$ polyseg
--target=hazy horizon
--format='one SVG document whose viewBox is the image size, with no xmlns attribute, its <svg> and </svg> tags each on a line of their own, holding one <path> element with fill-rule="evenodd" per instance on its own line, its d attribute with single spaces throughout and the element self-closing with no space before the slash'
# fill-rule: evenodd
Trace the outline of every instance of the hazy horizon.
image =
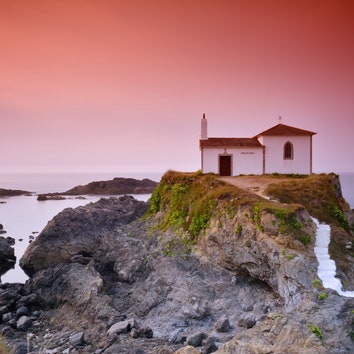
<svg viewBox="0 0 354 354">
<path fill-rule="evenodd" d="M 100 1 L 68 0 L 42 1 L 0 0 L 0 43 L 2 51 L 0 61 L 0 117 L 1 125 L 0 154 L 0 172 L 76 172 L 108 173 L 116 171 L 145 172 L 163 172 L 167 170 L 194 171 L 200 169 L 199 135 L 201 114 L 206 113 L 209 136 L 251 137 L 277 124 L 282 115 L 282 123 L 318 133 L 313 138 L 313 172 L 354 172 L 352 159 L 354 118 L 353 94 L 354 90 L 354 2 L 349 0 L 301 0 L 297 1 L 259 0 L 169 0 L 104 0 Z"/>
</svg>

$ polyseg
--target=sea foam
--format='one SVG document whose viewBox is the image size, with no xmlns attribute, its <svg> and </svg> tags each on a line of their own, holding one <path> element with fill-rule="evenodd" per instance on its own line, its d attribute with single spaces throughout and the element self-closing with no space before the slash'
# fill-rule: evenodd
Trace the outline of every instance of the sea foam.
<svg viewBox="0 0 354 354">
<path fill-rule="evenodd" d="M 317 228 L 316 237 L 316 241 L 314 251 L 316 256 L 319 263 L 318 270 L 318 276 L 321 280 L 324 287 L 334 289 L 339 294 L 346 297 L 354 297 L 354 291 L 343 291 L 341 282 L 336 276 L 336 266 L 334 261 L 330 259 L 328 251 L 328 247 L 330 242 L 330 234 L 331 230 L 329 225 L 320 223 L 316 218 L 312 218 L 315 223 Z"/>
</svg>

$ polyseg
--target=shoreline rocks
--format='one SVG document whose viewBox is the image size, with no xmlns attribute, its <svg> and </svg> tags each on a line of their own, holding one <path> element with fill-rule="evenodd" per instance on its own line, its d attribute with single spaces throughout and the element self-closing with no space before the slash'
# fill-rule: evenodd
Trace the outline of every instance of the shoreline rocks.
<svg viewBox="0 0 354 354">
<path fill-rule="evenodd" d="M 7 272 L 9 270 L 15 267 L 16 261 L 15 251 L 13 247 L 15 243 L 15 239 L 11 237 L 8 237 L 0 236 L 0 284 L 1 282 L 1 276 Z M 0 234 L 6 234 L 6 231 L 4 229 L 2 224 L 0 224 Z"/>
</svg>

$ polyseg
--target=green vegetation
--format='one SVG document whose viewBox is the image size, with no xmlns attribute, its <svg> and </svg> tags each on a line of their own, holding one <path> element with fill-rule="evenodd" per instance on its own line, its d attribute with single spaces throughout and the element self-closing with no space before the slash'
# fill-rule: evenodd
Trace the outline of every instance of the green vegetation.
<svg viewBox="0 0 354 354">
<path fill-rule="evenodd" d="M 296 256 L 296 255 L 292 253 L 288 253 L 284 250 L 283 249 L 282 254 L 288 261 L 289 261 L 295 258 Z"/>
<path fill-rule="evenodd" d="M 343 228 L 348 231 L 349 231 L 349 225 L 346 217 L 343 212 L 338 206 L 334 206 L 333 208 L 333 212 L 335 217 Z"/>
<path fill-rule="evenodd" d="M 319 327 L 318 326 L 313 324 L 309 324 L 308 326 L 311 332 L 315 334 L 321 341 L 323 340 L 323 336 L 321 331 Z"/>
<path fill-rule="evenodd" d="M 210 219 L 217 209 L 218 201 L 226 200 L 230 200 L 238 194 L 239 190 L 235 187 L 229 186 L 224 182 L 219 180 L 213 175 L 202 175 L 199 173 L 191 174 L 169 171 L 162 177 L 161 181 L 153 193 L 151 198 L 150 205 L 147 215 L 155 215 L 158 211 L 163 211 L 163 217 L 159 225 L 159 229 L 163 231 L 171 228 L 175 231 L 182 231 L 184 236 L 183 240 L 184 244 L 193 245 L 198 235 L 210 226 Z M 217 225 L 222 226 L 221 219 Z"/>
<path fill-rule="evenodd" d="M 235 235 L 240 236 L 242 233 L 242 226 L 241 224 L 237 224 L 235 231 L 234 230 Z"/>
<path fill-rule="evenodd" d="M 258 203 L 253 206 L 253 210 L 251 216 L 251 220 L 256 224 L 259 231 L 262 232 L 264 231 L 264 228 L 261 223 L 261 208 L 258 204 Z"/>
<path fill-rule="evenodd" d="M 316 280 L 313 280 L 312 284 L 313 288 L 320 289 L 324 289 L 323 286 L 323 285 L 322 281 L 318 278 L 314 279 Z"/>
<path fill-rule="evenodd" d="M 283 318 L 283 315 L 279 314 L 275 314 L 273 317 L 274 320 L 281 318 Z"/>
<path fill-rule="evenodd" d="M 323 291 L 321 292 L 317 295 L 317 298 L 320 300 L 326 300 L 328 298 L 328 294 L 324 291 Z"/>
<path fill-rule="evenodd" d="M 290 234 L 294 235 L 296 239 L 306 246 L 311 242 L 311 236 L 302 230 L 302 224 L 296 219 L 295 211 L 289 210 L 289 206 L 288 209 L 282 208 L 276 209 L 274 213 L 275 216 L 278 220 L 278 231 L 283 234 Z"/>
</svg>

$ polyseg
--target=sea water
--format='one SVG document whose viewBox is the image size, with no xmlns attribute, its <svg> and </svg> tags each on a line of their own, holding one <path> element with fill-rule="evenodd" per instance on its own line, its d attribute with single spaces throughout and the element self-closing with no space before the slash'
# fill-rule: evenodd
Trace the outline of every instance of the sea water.
<svg viewBox="0 0 354 354">
<path fill-rule="evenodd" d="M 1 277 L 1 282 L 25 282 L 27 277 L 18 264 L 19 259 L 21 258 L 32 239 L 38 235 L 52 218 L 65 208 L 73 208 L 93 202 L 97 201 L 103 197 L 107 198 L 108 196 L 84 196 L 86 199 L 78 199 L 73 196 L 69 196 L 62 200 L 55 200 L 37 201 L 37 194 L 41 193 L 58 192 L 63 192 L 78 185 L 84 185 L 90 182 L 95 181 L 109 180 L 115 177 L 129 177 L 139 179 L 148 178 L 157 182 L 160 180 L 162 174 L 158 173 L 152 174 L 104 174 L 76 174 L 72 173 L 48 174 L 0 174 L 0 188 L 25 190 L 34 193 L 29 196 L 20 196 L 0 198 L 0 224 L 2 224 L 6 233 L 2 236 L 15 238 L 15 253 L 17 260 L 16 266 Z M 151 194 L 144 194 L 142 195 L 134 195 L 135 199 L 147 201 Z"/>
<path fill-rule="evenodd" d="M 318 276 L 321 280 L 324 287 L 329 288 L 336 290 L 338 294 L 347 297 L 354 297 L 354 291 L 343 291 L 341 281 L 336 276 L 336 266 L 335 262 L 331 259 L 329 255 L 328 248 L 330 242 L 330 238 L 331 230 L 329 225 L 325 224 L 321 224 L 317 219 L 313 218 L 314 223 L 315 222 L 317 230 L 316 235 L 316 241 L 314 249 L 315 254 L 319 263 L 318 270 Z"/>
</svg>

